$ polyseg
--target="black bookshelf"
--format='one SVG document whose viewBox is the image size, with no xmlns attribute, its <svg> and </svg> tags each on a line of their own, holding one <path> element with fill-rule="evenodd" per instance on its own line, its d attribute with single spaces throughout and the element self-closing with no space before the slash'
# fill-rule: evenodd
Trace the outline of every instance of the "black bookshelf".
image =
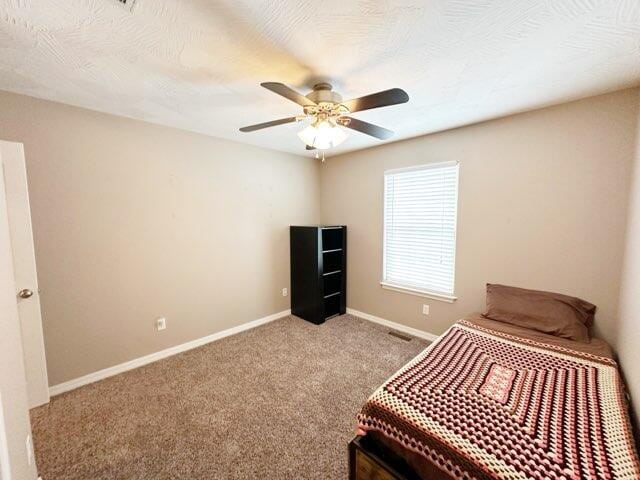
<svg viewBox="0 0 640 480">
<path fill-rule="evenodd" d="M 347 230 L 346 226 L 290 226 L 291 291 L 291 306 L 292 314 L 316 324 L 322 324 L 326 319 L 346 313 L 346 262 Z"/>
</svg>

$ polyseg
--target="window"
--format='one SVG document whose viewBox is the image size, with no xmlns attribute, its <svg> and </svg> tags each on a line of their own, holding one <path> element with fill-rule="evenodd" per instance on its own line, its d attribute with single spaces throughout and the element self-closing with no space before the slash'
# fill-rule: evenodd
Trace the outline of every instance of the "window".
<svg viewBox="0 0 640 480">
<path fill-rule="evenodd" d="M 447 162 L 387 171 L 384 176 L 384 229 L 383 278 L 381 283 L 384 288 L 404 291 L 447 301 L 455 301 L 454 290 L 458 182 L 458 162 Z"/>
</svg>

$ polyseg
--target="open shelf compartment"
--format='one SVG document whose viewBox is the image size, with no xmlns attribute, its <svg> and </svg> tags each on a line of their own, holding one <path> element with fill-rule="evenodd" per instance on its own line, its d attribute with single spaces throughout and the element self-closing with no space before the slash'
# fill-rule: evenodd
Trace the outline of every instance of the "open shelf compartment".
<svg viewBox="0 0 640 480">
<path fill-rule="evenodd" d="M 341 294 L 339 293 L 328 297 L 324 299 L 324 308 L 325 312 L 324 317 L 326 319 L 340 314 L 341 308 Z"/>
<path fill-rule="evenodd" d="M 324 287 L 324 297 L 341 291 L 342 281 L 342 277 L 341 273 L 337 273 L 329 275 L 323 277 Z"/>
<path fill-rule="evenodd" d="M 343 228 L 339 227 L 323 227 L 321 231 L 322 233 L 322 250 L 324 251 L 342 249 L 343 247 Z"/>
<path fill-rule="evenodd" d="M 333 272 L 342 269 L 342 251 L 331 251 L 329 252 L 323 253 L 323 273 L 328 272 Z"/>
</svg>

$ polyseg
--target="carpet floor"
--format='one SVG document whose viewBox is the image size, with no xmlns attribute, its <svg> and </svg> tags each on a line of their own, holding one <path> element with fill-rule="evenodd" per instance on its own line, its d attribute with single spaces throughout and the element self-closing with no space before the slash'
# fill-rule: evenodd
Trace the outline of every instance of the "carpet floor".
<svg viewBox="0 0 640 480">
<path fill-rule="evenodd" d="M 347 443 L 354 435 L 355 416 L 361 405 L 372 392 L 399 368 L 425 348 L 428 342 L 416 338 L 406 341 L 388 334 L 389 329 L 346 314 L 318 326 L 291 316 L 54 397 L 49 404 L 32 410 L 31 415 L 38 467 L 43 480 L 156 479 L 347 479 Z"/>
</svg>

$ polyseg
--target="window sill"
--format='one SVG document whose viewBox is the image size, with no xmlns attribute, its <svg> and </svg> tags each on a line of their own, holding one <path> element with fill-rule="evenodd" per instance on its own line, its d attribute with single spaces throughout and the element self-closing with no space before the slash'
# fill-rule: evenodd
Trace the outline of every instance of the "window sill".
<svg viewBox="0 0 640 480">
<path fill-rule="evenodd" d="M 401 286 L 385 282 L 379 282 L 383 289 L 385 289 L 399 292 L 423 297 L 444 302 L 448 303 L 452 303 L 456 301 L 458 297 L 443 294 L 426 291 L 409 287 Z"/>
</svg>

